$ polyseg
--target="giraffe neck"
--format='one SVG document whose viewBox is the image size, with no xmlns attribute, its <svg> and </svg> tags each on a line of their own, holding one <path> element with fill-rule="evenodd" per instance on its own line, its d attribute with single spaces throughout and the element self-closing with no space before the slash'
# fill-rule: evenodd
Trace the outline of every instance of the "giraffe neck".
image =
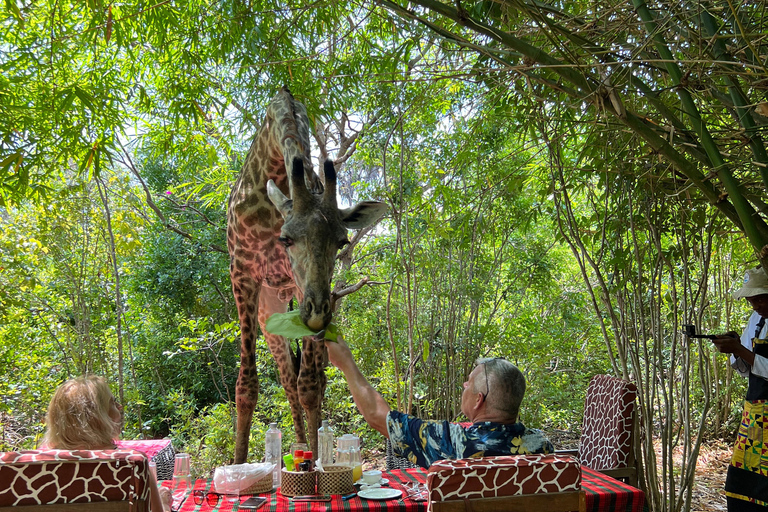
<svg viewBox="0 0 768 512">
<path fill-rule="evenodd" d="M 249 176 L 249 181 L 263 193 L 261 199 L 268 202 L 265 191 L 267 181 L 271 179 L 288 197 L 292 197 L 292 185 L 287 177 L 286 163 L 297 157 L 304 159 L 305 180 L 309 189 L 314 192 L 322 191 L 322 185 L 312 166 L 310 154 L 309 131 L 309 123 L 304 106 L 294 100 L 292 95 L 286 89 L 282 89 L 278 95 L 267 108 L 266 117 L 250 148 L 241 175 Z"/>
</svg>

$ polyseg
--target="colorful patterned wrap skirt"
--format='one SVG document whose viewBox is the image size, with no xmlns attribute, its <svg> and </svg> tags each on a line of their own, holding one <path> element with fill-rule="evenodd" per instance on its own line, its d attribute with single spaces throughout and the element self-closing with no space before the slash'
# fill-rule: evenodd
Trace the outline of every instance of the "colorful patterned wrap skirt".
<svg viewBox="0 0 768 512">
<path fill-rule="evenodd" d="M 765 432 L 768 427 L 768 400 L 745 401 L 743 414 L 726 480 L 726 496 L 751 502 L 764 506 L 768 506 L 768 437 Z"/>
</svg>

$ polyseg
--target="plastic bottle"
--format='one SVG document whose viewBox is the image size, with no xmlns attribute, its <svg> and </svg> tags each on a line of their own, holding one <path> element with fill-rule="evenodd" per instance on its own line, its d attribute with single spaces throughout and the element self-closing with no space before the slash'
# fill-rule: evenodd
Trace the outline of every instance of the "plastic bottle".
<svg viewBox="0 0 768 512">
<path fill-rule="evenodd" d="M 285 464 L 285 467 L 287 471 L 294 471 L 294 462 L 292 454 L 291 455 L 290 453 L 283 456 L 283 460 Z"/>
<path fill-rule="evenodd" d="M 311 471 L 314 469 L 313 466 L 313 453 L 310 449 L 310 451 L 304 451 L 304 460 L 303 465 L 304 471 Z"/>
<path fill-rule="evenodd" d="M 323 420 L 321 428 L 318 431 L 318 455 L 317 459 L 322 466 L 331 465 L 333 464 L 333 456 L 334 438 L 333 431 L 328 422 L 328 420 Z"/>
<path fill-rule="evenodd" d="M 277 427 L 277 423 L 270 423 L 269 428 L 265 435 L 265 462 L 275 464 L 275 467 L 273 471 L 273 490 L 281 486 L 282 437 L 281 431 Z"/>
<path fill-rule="evenodd" d="M 301 471 L 301 463 L 303 463 L 304 459 L 304 454 L 303 450 L 295 450 L 293 456 L 295 471 Z"/>
</svg>

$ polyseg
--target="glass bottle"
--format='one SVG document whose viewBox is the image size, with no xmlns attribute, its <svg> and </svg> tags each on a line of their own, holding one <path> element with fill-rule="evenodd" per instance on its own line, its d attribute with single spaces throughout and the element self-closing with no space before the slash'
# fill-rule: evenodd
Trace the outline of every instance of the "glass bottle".
<svg viewBox="0 0 768 512">
<path fill-rule="evenodd" d="M 270 423 L 269 428 L 265 435 L 265 462 L 275 464 L 273 471 L 273 490 L 281 486 L 282 439 L 282 433 L 277 427 L 277 423 Z"/>
<path fill-rule="evenodd" d="M 328 420 L 323 420 L 321 428 L 318 431 L 318 455 L 317 459 L 322 466 L 331 465 L 333 464 L 333 454 L 334 438 L 333 431 L 328 422 Z"/>
</svg>

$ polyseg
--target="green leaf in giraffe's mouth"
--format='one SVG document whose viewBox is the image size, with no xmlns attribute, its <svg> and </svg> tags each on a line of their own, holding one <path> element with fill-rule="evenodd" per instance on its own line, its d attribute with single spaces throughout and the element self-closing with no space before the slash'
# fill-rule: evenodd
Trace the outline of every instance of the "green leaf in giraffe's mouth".
<svg viewBox="0 0 768 512">
<path fill-rule="evenodd" d="M 267 320 L 265 328 L 269 333 L 282 336 L 286 338 L 293 339 L 300 338 L 306 336 L 315 336 L 323 334 L 323 331 L 313 331 L 305 325 L 301 319 L 299 310 L 295 310 L 284 313 L 273 313 Z M 332 322 L 324 329 L 324 338 L 331 341 L 336 341 L 338 334 L 338 327 Z"/>
</svg>

